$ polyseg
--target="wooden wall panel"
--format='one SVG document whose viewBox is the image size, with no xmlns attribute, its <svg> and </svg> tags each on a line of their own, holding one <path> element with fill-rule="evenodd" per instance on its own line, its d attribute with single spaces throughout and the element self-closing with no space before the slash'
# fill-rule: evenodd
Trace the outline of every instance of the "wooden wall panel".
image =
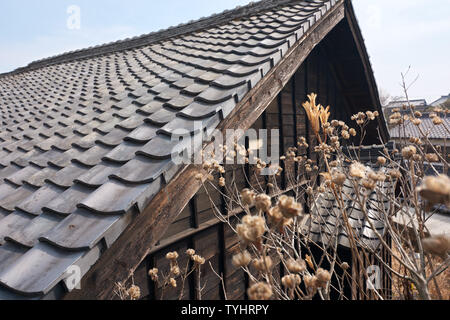
<svg viewBox="0 0 450 320">
<path fill-rule="evenodd" d="M 171 225 L 164 236 L 160 239 L 164 240 L 181 232 L 191 227 L 191 221 L 192 217 L 191 216 L 192 214 L 189 206 L 187 206 L 180 214 L 176 219 Z"/>
</svg>

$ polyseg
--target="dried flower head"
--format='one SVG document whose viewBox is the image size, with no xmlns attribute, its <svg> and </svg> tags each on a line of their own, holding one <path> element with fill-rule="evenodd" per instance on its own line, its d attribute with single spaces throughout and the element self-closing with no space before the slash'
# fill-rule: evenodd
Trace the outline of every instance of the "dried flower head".
<svg viewBox="0 0 450 320">
<path fill-rule="evenodd" d="M 403 123 L 403 118 L 400 112 L 394 112 L 389 118 L 389 124 L 393 125 L 397 125 Z"/>
<path fill-rule="evenodd" d="M 179 256 L 177 252 L 175 250 L 174 252 L 170 252 L 166 254 L 166 259 L 171 260 L 176 260 Z"/>
<path fill-rule="evenodd" d="M 252 259 L 250 253 L 246 250 L 243 251 L 233 256 L 232 261 L 233 265 L 236 267 L 246 267 L 250 263 Z"/>
<path fill-rule="evenodd" d="M 198 265 L 202 265 L 206 263 L 205 258 L 201 257 L 203 256 L 197 255 L 193 255 L 195 256 L 191 256 L 193 257 L 191 258 L 194 263 Z"/>
<path fill-rule="evenodd" d="M 415 146 L 407 146 L 402 149 L 402 156 L 407 160 L 412 158 L 417 152 L 417 150 Z"/>
<path fill-rule="evenodd" d="M 242 219 L 242 223 L 237 225 L 236 229 L 238 235 L 240 239 L 243 243 L 257 243 L 266 230 L 264 217 L 247 215 Z"/>
<path fill-rule="evenodd" d="M 350 139 L 350 135 L 348 131 L 347 130 L 343 130 L 341 133 L 342 137 L 347 140 Z"/>
<path fill-rule="evenodd" d="M 309 146 L 307 142 L 305 137 L 300 137 L 299 139 L 298 146 L 301 147 L 307 148 Z"/>
<path fill-rule="evenodd" d="M 434 125 L 442 125 L 443 123 L 443 122 L 442 118 L 441 118 L 437 116 L 433 118 L 432 121 Z"/>
<path fill-rule="evenodd" d="M 156 282 L 158 279 L 158 274 L 159 270 L 156 268 L 152 268 L 154 269 L 149 270 L 148 274 L 152 280 L 152 281 Z"/>
<path fill-rule="evenodd" d="M 369 120 L 373 120 L 371 121 L 375 120 L 376 115 L 375 114 L 375 113 L 371 111 L 367 111 L 366 114 Z"/>
<path fill-rule="evenodd" d="M 433 111 L 436 113 L 442 113 L 444 110 L 440 107 L 439 106 L 434 108 L 433 107 Z"/>
<path fill-rule="evenodd" d="M 194 249 L 187 249 L 186 252 L 187 255 L 191 257 L 196 253 Z"/>
<path fill-rule="evenodd" d="M 255 207 L 263 212 L 268 212 L 270 209 L 272 203 L 271 201 L 271 197 L 266 194 L 258 194 L 255 198 Z"/>
<path fill-rule="evenodd" d="M 355 137 L 357 133 L 355 129 L 354 128 L 350 128 L 349 133 L 350 135 L 354 137 L 354 135 Z"/>
<path fill-rule="evenodd" d="M 248 289 L 247 293 L 250 300 L 269 300 L 272 296 L 273 292 L 271 286 L 267 283 L 263 282 L 259 282 L 254 284 Z"/>
<path fill-rule="evenodd" d="M 290 219 L 294 218 L 302 214 L 303 212 L 303 208 L 301 204 L 296 202 L 294 198 L 293 197 L 289 197 L 285 195 L 283 195 L 279 197 L 279 199 L 277 205 L 280 209 L 281 212 L 285 218 Z"/>
<path fill-rule="evenodd" d="M 358 162 L 355 162 L 351 164 L 349 172 L 350 176 L 356 178 L 361 178 L 361 179 L 366 177 L 366 171 L 369 169 L 365 167 L 365 166 Z"/>
<path fill-rule="evenodd" d="M 341 268 L 344 270 L 348 270 L 350 267 L 348 263 L 347 262 L 343 262 L 341 265 Z"/>
<path fill-rule="evenodd" d="M 319 135 L 320 129 L 320 124 L 324 124 L 328 122 L 328 119 L 330 115 L 329 108 L 331 107 L 324 108 L 321 104 L 317 105 L 316 102 L 317 94 L 313 93 L 308 96 L 309 101 L 302 104 L 305 110 L 313 131 L 317 135 Z"/>
<path fill-rule="evenodd" d="M 362 186 L 368 190 L 374 190 L 376 186 L 376 182 L 374 180 L 370 179 L 363 179 L 361 182 Z"/>
<path fill-rule="evenodd" d="M 340 186 L 342 186 L 346 180 L 347 177 L 346 176 L 344 173 L 337 171 L 336 171 L 332 173 L 332 182 L 337 185 Z"/>
<path fill-rule="evenodd" d="M 450 178 L 446 175 L 442 175 L 436 176 L 428 176 L 424 178 L 423 183 L 417 190 L 421 197 L 428 201 L 431 205 L 440 204 L 445 204 L 446 206 L 450 206 Z"/>
<path fill-rule="evenodd" d="M 295 273 L 300 273 L 306 271 L 306 263 L 304 260 L 300 259 L 295 260 L 291 258 L 287 260 L 286 265 L 287 268 L 290 272 Z"/>
<path fill-rule="evenodd" d="M 241 191 L 241 195 L 242 201 L 244 205 L 252 206 L 254 203 L 256 195 L 256 193 L 252 190 L 246 188 Z"/>
<path fill-rule="evenodd" d="M 385 157 L 379 156 L 377 159 L 377 163 L 382 166 L 384 166 L 386 164 L 387 160 Z"/>
<path fill-rule="evenodd" d="M 135 285 L 132 285 L 127 291 L 127 293 L 130 298 L 130 299 L 135 300 L 139 299 L 141 295 L 141 292 L 139 287 Z"/>
<path fill-rule="evenodd" d="M 279 226 L 283 221 L 284 220 L 284 216 L 283 216 L 279 207 L 277 206 L 275 206 L 270 209 L 268 213 L 268 220 L 271 225 L 275 227 Z"/>
<path fill-rule="evenodd" d="M 176 276 L 180 275 L 180 267 L 179 269 L 178 265 L 174 265 L 173 266 L 172 265 L 170 269 L 171 275 L 172 273 L 175 277 Z"/>
<path fill-rule="evenodd" d="M 409 140 L 412 143 L 418 145 L 422 145 L 423 143 L 421 139 L 417 137 L 410 137 Z"/>
<path fill-rule="evenodd" d="M 170 278 L 169 281 L 169 285 L 173 287 L 174 288 L 178 287 L 177 286 L 177 282 L 174 278 Z"/>
<path fill-rule="evenodd" d="M 283 286 L 290 289 L 294 289 L 296 287 L 301 284 L 301 277 L 297 274 L 291 274 L 283 277 L 281 280 Z"/>
<path fill-rule="evenodd" d="M 331 275 L 328 271 L 321 268 L 320 268 L 316 271 L 317 285 L 319 287 L 325 288 L 327 284 L 331 279 Z"/>
<path fill-rule="evenodd" d="M 440 235 L 436 236 L 433 236 L 422 240 L 422 245 L 425 252 L 439 256 L 443 258 L 445 258 L 447 254 L 450 250 L 450 237 L 445 235 Z"/>
<path fill-rule="evenodd" d="M 305 256 L 305 260 L 310 268 L 313 269 L 314 269 L 314 266 L 311 256 L 306 254 Z"/>
<path fill-rule="evenodd" d="M 399 179 L 401 176 L 401 172 L 399 170 L 395 169 L 391 169 L 390 171 L 389 169 L 388 176 L 389 176 L 393 179 Z"/>
<path fill-rule="evenodd" d="M 437 154 L 433 153 L 429 153 L 425 155 L 425 159 L 429 162 L 438 162 L 439 160 L 439 158 Z"/>
<path fill-rule="evenodd" d="M 306 275 L 303 277 L 303 281 L 307 289 L 311 292 L 316 290 L 318 286 L 318 281 L 316 276 L 314 275 Z"/>
<path fill-rule="evenodd" d="M 376 173 L 372 173 L 369 175 L 372 180 L 373 178 L 373 180 L 378 182 L 382 182 L 386 181 L 387 177 L 383 172 L 378 172 Z"/>
<path fill-rule="evenodd" d="M 225 187 L 225 178 L 224 177 L 220 177 L 219 180 L 219 186 L 221 187 Z"/>
<path fill-rule="evenodd" d="M 266 256 L 261 258 L 253 260 L 253 265 L 255 268 L 256 269 L 261 272 L 268 272 L 272 269 L 273 265 L 273 264 L 272 260 L 270 256 Z"/>
</svg>

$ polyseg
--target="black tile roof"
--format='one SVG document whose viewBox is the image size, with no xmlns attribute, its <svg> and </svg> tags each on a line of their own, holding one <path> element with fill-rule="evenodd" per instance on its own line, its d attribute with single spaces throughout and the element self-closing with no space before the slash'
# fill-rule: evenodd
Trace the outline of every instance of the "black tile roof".
<svg viewBox="0 0 450 320">
<path fill-rule="evenodd" d="M 450 128 L 450 119 L 446 117 L 443 117 L 444 124 L 439 125 L 435 125 L 432 118 L 426 116 L 421 118 L 420 117 L 421 123 L 418 127 L 409 121 L 403 126 L 398 126 L 390 128 L 390 135 L 393 139 L 405 137 L 422 137 L 419 127 L 426 136 L 430 139 L 449 139 L 450 135 L 446 128 Z"/>
<path fill-rule="evenodd" d="M 179 145 L 201 134 L 192 123 L 200 119 L 208 134 L 233 111 L 238 102 L 279 62 L 293 44 L 301 39 L 305 32 L 339 1 L 264 1 L 185 25 L 133 39 L 70 53 L 33 63 L 26 67 L 0 77 L 0 298 L 58 298 L 64 292 L 67 269 L 74 265 L 80 266 L 82 276 L 115 241 L 138 212 L 143 210 L 162 186 L 170 181 L 179 168 L 171 159 L 171 151 L 176 143 L 170 139 L 180 127 L 192 134 Z"/>
<path fill-rule="evenodd" d="M 343 207 L 338 202 L 331 191 L 327 191 L 319 194 L 312 206 L 312 213 L 304 225 L 304 230 L 308 232 L 311 240 L 333 247 L 335 243 L 344 247 L 351 248 L 352 246 L 348 232 L 347 221 L 350 228 L 352 228 L 352 236 L 360 247 L 368 247 L 373 250 L 381 249 L 381 243 L 378 235 L 383 236 L 386 230 L 387 216 L 385 213 L 391 212 L 391 202 L 387 199 L 395 190 L 393 182 L 387 181 L 377 183 L 377 191 L 369 192 L 366 199 L 361 193 L 358 197 L 356 193 L 362 190 L 355 190 L 354 181 L 347 179 L 342 188 L 342 194 L 344 194 Z M 379 168 L 375 163 L 365 162 L 366 166 L 374 171 L 386 172 L 385 168 Z M 365 214 L 360 205 L 360 201 L 365 201 Z M 343 208 L 344 206 L 348 221 L 343 214 Z"/>
</svg>

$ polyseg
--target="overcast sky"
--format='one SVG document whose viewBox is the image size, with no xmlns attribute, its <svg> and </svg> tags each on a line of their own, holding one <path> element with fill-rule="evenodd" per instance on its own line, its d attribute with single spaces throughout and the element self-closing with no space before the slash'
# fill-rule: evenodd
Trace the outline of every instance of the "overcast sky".
<svg viewBox="0 0 450 320">
<path fill-rule="evenodd" d="M 6 72 L 27 64 L 32 61 L 68 51 L 147 33 L 242 5 L 247 4 L 249 0 L 157 0 L 38 0 L 0 0 L 0 72 Z M 402 94 L 399 85 L 401 72 L 411 66 L 411 80 L 418 74 L 419 78 L 409 93 L 414 98 L 426 98 L 429 103 L 450 92 L 450 0 L 353 0 L 355 8 L 377 80 L 378 86 L 394 96 Z M 80 29 L 73 18 L 77 11 L 67 11 L 74 5 L 80 8 Z"/>
</svg>

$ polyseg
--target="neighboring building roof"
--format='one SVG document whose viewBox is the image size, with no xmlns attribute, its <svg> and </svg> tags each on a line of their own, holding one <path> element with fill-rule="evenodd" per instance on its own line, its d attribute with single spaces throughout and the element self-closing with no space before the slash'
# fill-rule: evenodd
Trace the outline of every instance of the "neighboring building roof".
<svg viewBox="0 0 450 320">
<path fill-rule="evenodd" d="M 449 95 L 443 96 L 432 103 L 430 105 L 434 107 L 440 106 L 442 104 L 446 102 L 446 101 L 450 99 L 450 93 Z"/>
<path fill-rule="evenodd" d="M 429 139 L 449 139 L 450 137 L 444 125 L 434 125 L 431 118 L 425 116 L 421 118 L 420 117 L 421 123 L 419 126 Z M 390 128 L 390 135 L 392 139 L 398 138 L 405 137 L 421 137 L 422 135 L 418 127 L 409 121 L 405 125 L 404 132 L 402 126 L 397 126 Z M 450 118 L 442 118 L 448 129 L 450 126 Z"/>
<path fill-rule="evenodd" d="M 356 240 L 373 249 L 379 248 L 380 242 L 377 233 L 383 236 L 386 228 L 386 219 L 380 212 L 379 208 L 384 207 L 386 212 L 389 212 L 390 202 L 385 198 L 380 197 L 378 192 L 373 191 L 368 195 L 366 203 L 367 217 L 361 209 L 353 183 L 350 179 L 346 179 L 342 188 L 342 193 L 347 195 L 344 200 L 345 211 L 348 216 L 349 225 Z M 326 192 L 320 193 L 312 205 L 311 216 L 305 222 L 303 228 L 311 234 L 311 240 L 334 247 L 335 241 L 339 245 L 344 247 L 351 248 L 351 244 L 349 238 L 345 219 L 342 213 L 341 207 L 331 191 L 327 190 Z M 343 149 L 344 154 L 351 159 L 355 159 L 357 154 L 360 162 L 375 172 L 387 170 L 377 164 L 378 157 L 383 155 L 386 148 L 390 153 L 394 148 L 394 144 L 390 142 L 385 145 L 378 145 L 358 147 L 349 147 Z M 395 189 L 392 182 L 386 181 L 378 184 L 379 190 L 385 191 L 387 195 Z"/>
<path fill-rule="evenodd" d="M 355 189 L 351 180 L 347 179 L 342 188 L 342 193 L 348 195 L 348 198 L 353 200 L 345 200 L 345 211 L 348 216 L 348 221 L 355 239 L 359 244 L 363 243 L 373 249 L 379 248 L 380 242 L 378 234 L 383 236 L 385 231 L 386 221 L 380 208 L 384 206 L 385 212 L 389 212 L 390 203 L 386 198 L 382 198 L 375 192 L 371 192 L 366 201 L 367 217 L 359 204 Z M 351 248 L 351 244 L 348 234 L 346 220 L 343 215 L 343 211 L 332 193 L 327 191 L 319 195 L 315 202 L 312 213 L 305 227 L 311 232 L 312 241 L 327 244 L 333 247 L 335 242 L 344 247 Z M 379 189 L 387 193 L 394 190 L 392 182 L 386 181 L 379 186 Z"/>
<path fill-rule="evenodd" d="M 384 108 L 388 109 L 395 108 L 400 108 L 404 105 L 407 105 L 409 101 L 403 100 L 400 101 L 392 101 Z M 410 99 L 409 104 L 415 107 L 426 107 L 427 105 L 427 103 L 425 99 L 417 99 L 415 100 L 411 100 Z"/>
<path fill-rule="evenodd" d="M 279 1 L 264 1 L 172 29 L 125 41 L 75 52 L 33 63 L 26 67 L 0 77 L 0 232 L 0 298 L 57 298 L 66 292 L 67 271 L 70 266 L 79 265 L 82 277 L 120 235 L 137 213 L 141 212 L 161 188 L 173 178 L 179 168 L 171 159 L 171 151 L 176 144 L 184 146 L 190 139 L 175 144 L 170 138 L 177 128 L 184 128 L 194 137 L 204 134 L 193 125 L 195 120 L 201 121 L 208 134 L 230 114 L 238 103 L 284 56 L 288 51 L 337 1 Z"/>
</svg>

